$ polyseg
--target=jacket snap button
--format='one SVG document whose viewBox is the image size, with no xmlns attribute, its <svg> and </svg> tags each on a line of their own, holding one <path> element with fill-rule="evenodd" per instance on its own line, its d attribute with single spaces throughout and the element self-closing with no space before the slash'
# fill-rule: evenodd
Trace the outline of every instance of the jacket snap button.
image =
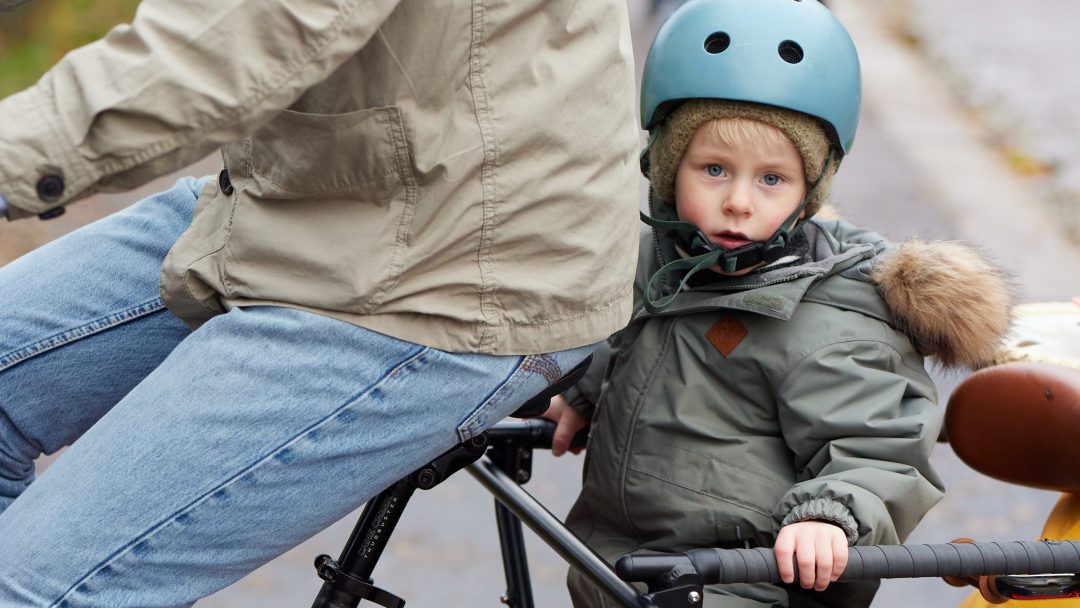
<svg viewBox="0 0 1080 608">
<path fill-rule="evenodd" d="M 228 196 L 232 195 L 234 191 L 234 187 L 232 186 L 228 171 L 227 169 L 223 169 L 219 174 L 219 187 L 222 193 Z"/>
<path fill-rule="evenodd" d="M 59 176 L 50 174 L 40 178 L 36 185 L 36 191 L 39 198 L 45 202 L 54 202 L 60 199 L 65 189 L 65 185 L 63 179 Z"/>
</svg>

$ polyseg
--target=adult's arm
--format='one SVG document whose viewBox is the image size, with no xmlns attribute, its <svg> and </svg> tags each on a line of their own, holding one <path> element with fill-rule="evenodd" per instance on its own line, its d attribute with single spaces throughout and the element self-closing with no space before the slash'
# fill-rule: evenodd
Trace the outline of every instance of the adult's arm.
<svg viewBox="0 0 1080 608">
<path fill-rule="evenodd" d="M 116 27 L 103 39 L 71 52 L 31 87 L 0 101 L 0 191 L 7 197 L 9 220 L 43 213 L 98 191 L 126 190 L 184 166 L 265 123 L 363 47 L 397 5 L 398 0 L 142 0 L 131 24 Z M 21 0 L 0 0 L 6 10 Z"/>
</svg>

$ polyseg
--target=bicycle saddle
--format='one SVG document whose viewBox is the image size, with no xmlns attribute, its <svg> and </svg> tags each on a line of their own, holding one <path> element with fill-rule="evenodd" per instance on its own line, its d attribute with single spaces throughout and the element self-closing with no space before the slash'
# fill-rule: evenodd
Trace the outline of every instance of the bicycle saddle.
<svg viewBox="0 0 1080 608">
<path fill-rule="evenodd" d="M 578 382 L 586 373 L 592 360 L 592 355 L 589 356 L 551 385 L 530 399 L 510 416 L 517 418 L 531 418 L 539 416 L 546 411 L 550 403 L 551 398 L 563 392 Z"/>
<path fill-rule="evenodd" d="M 1080 441 L 1077 435 L 1080 424 L 1080 370 L 1047 363 L 1013 362 L 994 366 L 978 371 L 961 382 L 949 400 L 945 416 L 945 428 L 950 443 L 961 460 L 979 472 L 1003 481 L 1035 488 L 1065 492 L 1080 492 Z"/>
</svg>

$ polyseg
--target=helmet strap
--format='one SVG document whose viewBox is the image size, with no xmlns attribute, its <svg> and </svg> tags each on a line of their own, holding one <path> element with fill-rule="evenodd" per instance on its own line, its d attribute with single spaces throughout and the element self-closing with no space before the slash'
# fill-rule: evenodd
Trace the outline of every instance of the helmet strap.
<svg viewBox="0 0 1080 608">
<path fill-rule="evenodd" d="M 689 256 L 664 264 L 650 279 L 644 293 L 644 306 L 649 313 L 654 314 L 665 310 L 680 293 L 686 289 L 692 276 L 703 269 L 719 266 L 723 272 L 728 274 L 763 264 L 770 264 L 782 258 L 793 238 L 803 226 L 805 219 L 800 217 L 832 162 L 834 152 L 830 149 L 821 171 L 812 184 L 811 189 L 796 208 L 767 240 L 752 242 L 734 249 L 726 249 L 712 242 L 704 232 L 693 223 L 682 220 L 659 220 L 639 212 L 641 221 L 657 230 L 675 233 L 677 241 Z M 654 286 L 665 274 L 689 269 L 674 292 L 656 302 L 652 298 Z M 650 200 L 653 195 L 650 187 Z"/>
</svg>

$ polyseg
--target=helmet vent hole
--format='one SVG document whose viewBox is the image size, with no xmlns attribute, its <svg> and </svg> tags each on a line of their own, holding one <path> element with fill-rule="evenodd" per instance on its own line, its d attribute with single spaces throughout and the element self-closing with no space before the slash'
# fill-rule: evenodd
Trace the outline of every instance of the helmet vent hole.
<svg viewBox="0 0 1080 608">
<path fill-rule="evenodd" d="M 705 41 L 704 46 L 705 50 L 711 54 L 719 54 L 726 50 L 730 44 L 730 37 L 725 33 L 719 31 L 708 36 Z"/>
<path fill-rule="evenodd" d="M 778 48 L 778 52 L 781 58 L 786 62 L 793 64 L 798 64 L 803 60 L 804 56 L 803 50 L 800 45 L 795 42 L 790 40 L 786 40 L 781 43 Z"/>
</svg>

